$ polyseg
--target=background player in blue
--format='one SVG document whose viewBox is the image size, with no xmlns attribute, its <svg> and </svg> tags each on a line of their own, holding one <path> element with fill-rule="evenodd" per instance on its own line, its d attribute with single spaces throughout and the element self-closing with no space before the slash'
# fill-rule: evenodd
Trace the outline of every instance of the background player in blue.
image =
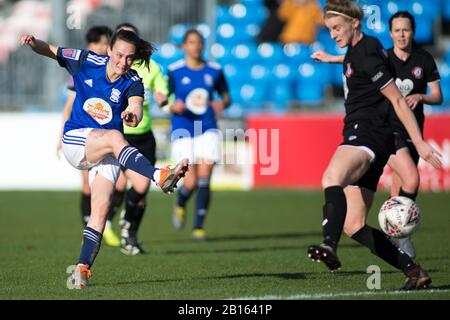
<svg viewBox="0 0 450 320">
<path fill-rule="evenodd" d="M 389 19 L 390 31 L 394 46 L 388 50 L 389 63 L 396 79 L 396 84 L 413 111 L 422 133 L 424 125 L 424 104 L 435 105 L 441 104 L 443 100 L 439 74 L 433 56 L 415 43 L 413 39 L 415 32 L 415 18 L 408 12 L 402 11 L 395 14 Z M 417 168 L 419 156 L 405 128 L 399 120 L 394 111 L 390 108 L 392 125 L 396 143 L 396 154 L 391 156 L 388 162 L 393 171 L 393 180 L 391 188 L 391 196 L 405 196 L 415 201 L 417 196 L 420 182 L 420 176 Z M 415 250 L 410 237 L 393 239 L 411 258 L 416 256 Z M 429 88 L 429 94 L 426 93 Z"/>
<path fill-rule="evenodd" d="M 169 91 L 175 95 L 175 102 L 170 105 L 170 110 L 173 114 L 172 121 L 172 159 L 176 161 L 183 158 L 187 158 L 194 164 L 186 175 L 182 187 L 178 190 L 177 199 L 173 214 L 173 223 L 176 230 L 184 227 L 186 214 L 185 210 L 186 204 L 195 189 L 197 190 L 196 207 L 196 217 L 192 235 L 194 239 L 200 240 L 205 239 L 206 235 L 203 225 L 210 204 L 210 180 L 214 164 L 221 160 L 221 146 L 222 142 L 217 130 L 216 114 L 221 113 L 230 103 L 227 84 L 220 66 L 214 63 L 204 61 L 202 57 L 204 42 L 200 33 L 193 29 L 187 31 L 184 36 L 182 48 L 185 52 L 185 58 L 169 66 Z M 221 96 L 221 100 L 214 100 L 215 91 Z"/>
<path fill-rule="evenodd" d="M 106 26 L 92 26 L 87 32 L 85 37 L 87 44 L 87 50 L 95 53 L 99 55 L 107 55 L 107 51 L 112 34 L 112 30 Z M 89 219 L 91 208 L 90 204 L 91 202 L 91 194 L 88 175 L 88 170 L 81 170 L 82 176 L 82 188 L 80 205 L 83 227 L 85 227 Z M 63 135 L 65 122 L 69 119 L 76 94 L 72 77 L 70 77 L 66 102 L 64 108 L 62 118 L 62 125 L 57 147 L 58 158 L 62 147 L 62 137 Z M 111 225 L 111 220 L 108 216 L 106 224 L 103 234 L 103 240 L 107 245 L 114 246 L 120 246 L 120 239 L 115 234 Z"/>
<path fill-rule="evenodd" d="M 119 174 L 121 165 L 139 173 L 156 182 L 165 193 L 172 192 L 178 181 L 188 169 L 188 160 L 183 160 L 173 169 L 168 168 L 156 169 L 138 150 L 127 143 L 123 135 L 123 123 L 134 128 L 141 121 L 144 90 L 142 83 L 136 72 L 130 69 L 134 59 L 140 59 L 146 64 L 153 51 L 152 45 L 139 38 L 135 33 L 122 30 L 112 37 L 107 56 L 101 56 L 89 51 L 60 48 L 36 39 L 31 35 L 22 36 L 19 43 L 28 45 L 37 53 L 54 59 L 73 76 L 76 92 L 77 92 L 71 115 L 64 128 L 63 143 L 63 153 L 70 164 L 78 169 L 90 169 L 89 176 L 92 198 L 90 219 L 83 233 L 83 245 L 78 263 L 69 280 L 75 288 L 86 287 L 88 278 L 91 274 L 90 270 L 99 250 L 106 218 L 115 183 Z"/>
<path fill-rule="evenodd" d="M 323 244 L 311 246 L 308 250 L 308 256 L 314 261 L 323 261 L 332 272 L 342 266 L 336 252 L 342 231 L 354 240 L 370 249 L 372 253 L 403 272 L 407 277 L 403 289 L 408 290 L 426 288 L 431 282 L 431 277 L 405 253 L 397 248 L 383 232 L 366 224 L 367 215 L 372 204 L 379 179 L 390 155 L 395 153 L 395 141 L 389 121 L 389 102 L 410 134 L 420 156 L 437 168 L 441 166 L 441 162 L 435 150 L 424 141 L 413 113 L 399 91 L 389 70 L 386 52 L 377 39 L 366 35 L 361 31 L 362 9 L 351 0 L 328 0 L 325 5 L 324 20 L 332 38 L 340 48 L 348 47 L 344 60 L 344 86 L 346 114 L 344 120 L 343 141 L 334 154 L 323 176 L 322 181 L 325 197 L 322 226 L 323 234 Z"/>
</svg>

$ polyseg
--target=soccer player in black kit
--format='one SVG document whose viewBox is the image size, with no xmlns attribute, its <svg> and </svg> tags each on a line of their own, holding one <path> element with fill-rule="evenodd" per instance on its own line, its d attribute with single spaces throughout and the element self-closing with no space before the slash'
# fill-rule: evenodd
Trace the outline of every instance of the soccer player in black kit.
<svg viewBox="0 0 450 320">
<path fill-rule="evenodd" d="M 440 84 L 440 76 L 432 55 L 415 43 L 413 39 L 415 31 L 415 19 L 409 12 L 401 11 L 393 15 L 389 21 L 391 35 L 394 45 L 388 52 L 388 58 L 391 69 L 395 77 L 397 86 L 413 111 L 422 133 L 424 125 L 424 103 L 431 105 L 438 105 L 442 103 L 442 92 Z M 391 127 L 393 128 L 396 147 L 396 153 L 389 158 L 388 164 L 393 171 L 393 177 L 391 189 L 391 196 L 402 196 L 407 197 L 415 201 L 417 196 L 420 180 L 419 172 L 417 168 L 419 156 L 405 128 L 400 121 L 392 108 L 390 108 Z M 393 239 L 401 249 L 413 258 L 416 256 L 414 247 L 409 236 L 404 238 Z M 430 93 L 427 95 L 427 87 Z"/>
<path fill-rule="evenodd" d="M 428 287 L 432 280 L 425 271 L 400 249 L 382 232 L 367 225 L 366 218 L 374 197 L 378 181 L 391 154 L 395 154 L 395 143 L 389 120 L 389 108 L 393 107 L 400 120 L 405 126 L 420 156 L 438 169 L 442 164 L 435 150 L 423 140 L 420 129 L 410 108 L 396 86 L 388 66 L 387 53 L 378 40 L 362 33 L 360 22 L 363 17 L 362 9 L 351 0 L 328 0 L 325 7 L 325 24 L 336 43 L 340 48 L 349 47 L 344 59 L 344 85 L 346 114 L 344 119 L 343 142 L 336 150 L 322 178 L 322 184 L 325 195 L 325 204 L 323 208 L 323 244 L 311 246 L 308 250 L 308 256 L 315 261 L 323 261 L 331 271 L 340 268 L 341 263 L 337 255 L 337 249 L 342 230 L 351 238 L 369 248 L 371 252 L 396 268 L 403 271 L 407 277 L 403 290 L 410 290 Z"/>
</svg>

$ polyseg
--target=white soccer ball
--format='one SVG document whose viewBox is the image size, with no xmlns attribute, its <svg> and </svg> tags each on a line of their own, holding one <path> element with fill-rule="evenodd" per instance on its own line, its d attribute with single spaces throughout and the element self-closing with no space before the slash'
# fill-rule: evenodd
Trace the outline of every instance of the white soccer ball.
<svg viewBox="0 0 450 320">
<path fill-rule="evenodd" d="M 399 238 L 408 236 L 415 232 L 421 223 L 421 216 L 419 207 L 414 201 L 406 197 L 397 196 L 390 199 L 383 203 L 379 212 L 378 218 L 381 229 L 388 235 L 394 238 Z"/>
</svg>

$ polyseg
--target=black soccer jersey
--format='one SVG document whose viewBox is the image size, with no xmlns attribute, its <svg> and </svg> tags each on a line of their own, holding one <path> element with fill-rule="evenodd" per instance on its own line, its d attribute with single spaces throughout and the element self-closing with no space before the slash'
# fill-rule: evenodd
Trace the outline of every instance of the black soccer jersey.
<svg viewBox="0 0 450 320">
<path fill-rule="evenodd" d="M 388 126 L 388 109 L 389 102 L 380 91 L 394 80 L 389 69 L 387 52 L 384 49 L 378 39 L 365 35 L 354 47 L 349 47 L 344 59 L 343 72 L 346 114 L 345 121 L 346 124 L 361 120 L 367 120 L 376 126 L 381 127 Z"/>
<path fill-rule="evenodd" d="M 436 64 L 432 55 L 422 48 L 414 48 L 409 58 L 404 62 L 395 55 L 393 48 L 389 49 L 388 52 L 389 62 L 391 70 L 395 78 L 395 83 L 404 97 L 415 94 L 426 94 L 427 90 L 427 84 L 439 80 L 440 76 Z M 401 133 L 405 133 L 408 138 L 407 132 L 395 113 L 392 107 L 391 109 L 392 124 L 394 131 Z M 419 103 L 413 111 L 415 115 L 420 128 L 423 132 L 424 120 L 423 104 Z"/>
</svg>

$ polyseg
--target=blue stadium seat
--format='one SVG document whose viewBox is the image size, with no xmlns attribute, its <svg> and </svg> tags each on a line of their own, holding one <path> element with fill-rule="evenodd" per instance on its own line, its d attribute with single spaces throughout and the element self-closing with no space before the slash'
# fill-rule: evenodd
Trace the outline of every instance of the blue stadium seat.
<svg viewBox="0 0 450 320">
<path fill-rule="evenodd" d="M 278 81 L 270 85 L 268 89 L 269 93 L 269 98 L 271 106 L 270 107 L 270 111 L 277 113 L 282 113 L 287 111 L 292 100 L 294 100 L 293 87 L 293 83 L 290 81 Z"/>
<path fill-rule="evenodd" d="M 157 51 L 152 56 L 152 58 L 162 67 L 164 74 L 165 72 L 166 74 L 168 65 L 184 57 L 184 52 L 178 47 L 172 43 L 165 43 L 160 46 L 158 46 Z"/>
<path fill-rule="evenodd" d="M 224 24 L 219 24 L 217 25 L 216 36 L 217 42 L 221 44 L 227 45 L 231 45 L 237 43 L 237 33 L 234 26 L 232 24 L 228 23 L 222 23 Z"/>
<path fill-rule="evenodd" d="M 255 63 L 257 59 L 256 46 L 253 44 L 239 44 L 232 48 L 231 53 L 235 63 L 240 65 L 241 66 L 249 66 Z"/>
<path fill-rule="evenodd" d="M 266 66 L 271 67 L 277 64 L 282 62 L 284 60 L 284 56 L 283 49 L 282 45 L 277 43 L 262 43 L 258 45 L 257 50 L 258 61 L 263 64 L 268 65 Z"/>
<path fill-rule="evenodd" d="M 222 65 L 229 63 L 232 61 L 231 52 L 231 47 L 223 45 L 219 43 L 215 43 L 210 47 L 209 51 L 211 59 L 217 62 Z"/>
<path fill-rule="evenodd" d="M 267 16 L 266 10 L 264 6 L 256 5 L 247 5 L 239 3 L 230 6 L 229 12 L 233 19 L 233 23 L 240 26 L 248 24 L 254 24 L 261 25 L 265 20 Z"/>
<path fill-rule="evenodd" d="M 246 113 L 256 113 L 261 112 L 264 108 L 264 104 L 267 99 L 267 90 L 266 86 L 262 85 L 262 86 L 250 84 L 246 83 L 241 86 L 239 92 L 239 100 L 242 104 Z"/>
<path fill-rule="evenodd" d="M 420 44 L 427 44 L 432 42 L 433 40 L 433 21 L 431 17 L 425 16 L 418 16 L 420 17 L 415 17 L 416 19 L 416 27 L 415 40 Z"/>
<path fill-rule="evenodd" d="M 228 23 L 232 23 L 234 18 L 232 16 L 230 13 L 230 6 L 228 5 L 219 5 L 217 6 L 216 7 L 216 25 L 218 25 Z"/>
<path fill-rule="evenodd" d="M 389 18 L 394 14 L 399 11 L 403 11 L 408 10 L 408 6 L 409 2 L 408 0 L 391 0 L 387 1 L 382 1 L 381 10 L 382 20 L 387 22 Z"/>
<path fill-rule="evenodd" d="M 260 86 L 266 85 L 270 83 L 271 77 L 271 72 L 269 68 L 265 65 L 261 64 L 253 64 L 249 70 L 247 82 Z"/>
<path fill-rule="evenodd" d="M 444 0 L 442 6 L 442 12 L 443 20 L 446 21 L 450 21 L 450 1 L 446 0 Z"/>
<path fill-rule="evenodd" d="M 450 63 L 445 63 L 438 66 L 438 67 L 441 78 L 441 85 L 444 101 L 443 106 L 447 107 L 446 108 L 450 107 Z"/>
<path fill-rule="evenodd" d="M 283 51 L 286 57 L 288 63 L 292 65 L 296 65 L 309 61 L 311 61 L 310 55 L 312 54 L 310 47 L 306 45 L 303 45 L 295 43 L 289 43 L 291 44 L 287 44 L 283 47 Z"/>
<path fill-rule="evenodd" d="M 173 43 L 177 45 L 179 45 L 182 43 L 183 37 L 186 31 L 192 27 L 191 25 L 183 24 L 176 24 L 172 26 L 171 26 L 169 30 L 169 35 L 168 40 Z"/>
<path fill-rule="evenodd" d="M 223 71 L 227 81 L 230 87 L 232 87 L 236 84 L 241 84 L 247 81 L 249 70 L 248 72 L 248 67 L 239 66 L 239 65 L 231 63 L 230 63 L 223 65 Z"/>
<path fill-rule="evenodd" d="M 302 103 L 310 105 L 316 105 L 322 103 L 324 96 L 324 80 L 327 75 L 326 74 L 320 64 L 314 63 L 304 63 L 299 66 L 298 71 L 298 77 L 294 89 L 296 98 Z"/>
<path fill-rule="evenodd" d="M 296 77 L 297 76 L 292 66 L 283 63 L 275 65 L 272 69 L 272 77 L 274 82 L 281 81 L 293 81 Z"/>
</svg>

